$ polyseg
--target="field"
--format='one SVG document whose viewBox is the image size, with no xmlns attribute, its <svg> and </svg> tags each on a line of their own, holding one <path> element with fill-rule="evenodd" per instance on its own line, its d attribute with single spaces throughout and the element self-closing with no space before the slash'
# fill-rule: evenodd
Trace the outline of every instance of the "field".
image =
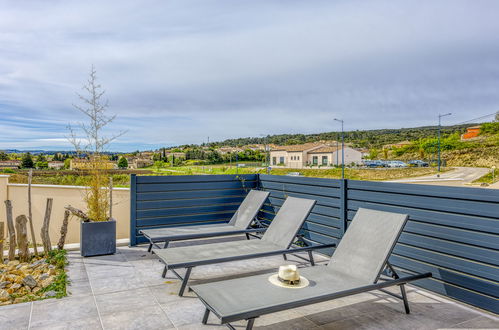
<svg viewBox="0 0 499 330">
<path fill-rule="evenodd" d="M 129 174 L 134 173 L 141 175 L 204 175 L 227 174 L 243 174 L 266 173 L 266 169 L 262 167 L 239 167 L 224 165 L 201 166 L 197 165 L 195 166 L 183 166 L 159 168 L 150 168 L 142 170 L 126 171 L 111 171 L 109 175 L 113 177 L 113 183 L 115 187 L 129 187 Z M 365 169 L 345 168 L 345 178 L 359 180 L 371 180 L 375 181 L 390 180 L 428 175 L 436 173 L 436 168 L 393 168 Z M 85 186 L 90 178 L 84 172 L 63 171 L 35 171 L 33 173 L 33 184 L 72 185 Z M 297 169 L 273 168 L 270 174 L 277 175 L 286 175 L 292 172 L 298 172 L 302 175 L 308 177 L 335 178 L 341 178 L 341 168 L 329 169 Z M 10 175 L 9 182 L 14 183 L 28 183 L 27 171 L 17 171 L 14 173 L 7 173 Z"/>
</svg>

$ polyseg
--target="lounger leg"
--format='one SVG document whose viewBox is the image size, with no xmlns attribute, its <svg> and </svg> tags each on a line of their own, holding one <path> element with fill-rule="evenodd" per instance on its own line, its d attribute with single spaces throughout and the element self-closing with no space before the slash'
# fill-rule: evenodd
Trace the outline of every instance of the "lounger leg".
<svg viewBox="0 0 499 330">
<path fill-rule="evenodd" d="M 287 260 L 287 258 L 286 254 L 283 254 L 283 259 L 286 260 Z"/>
<path fill-rule="evenodd" d="M 164 246 L 163 248 L 166 249 L 168 247 L 169 243 L 169 241 L 165 241 Z"/>
<path fill-rule="evenodd" d="M 179 292 L 179 296 L 183 296 L 184 292 L 188 282 L 192 268 L 193 267 L 188 267 L 190 268 L 187 268 L 185 275 L 183 279 L 181 287 Z"/>
<path fill-rule="evenodd" d="M 408 301 L 406 292 L 404 284 L 400 285 L 401 294 L 403 299 L 404 305 L 405 310 L 406 314 L 410 314 L 409 302 Z"/>
<path fill-rule="evenodd" d="M 153 244 L 152 242 L 149 244 L 148 251 L 149 252 L 153 251 L 152 250 Z"/>
<path fill-rule="evenodd" d="M 245 235 L 246 235 L 247 240 L 250 240 L 250 236 L 247 232 Z"/>
<path fill-rule="evenodd" d="M 167 265 L 166 264 L 162 273 L 162 277 L 165 278 L 167 273 L 168 267 L 167 269 Z"/>
<path fill-rule="evenodd" d="M 311 266 L 315 266 L 315 262 L 313 256 L 312 251 L 308 251 L 309 258 L 310 260 Z"/>
<path fill-rule="evenodd" d="M 255 323 L 255 318 L 252 318 L 247 320 L 248 322 L 246 328 L 246 330 L 251 330 L 253 329 L 254 321 Z"/>
<path fill-rule="evenodd" d="M 206 309 L 202 320 L 202 324 L 205 324 L 206 326 L 207 323 L 210 312 L 210 311 L 207 307 Z"/>
</svg>

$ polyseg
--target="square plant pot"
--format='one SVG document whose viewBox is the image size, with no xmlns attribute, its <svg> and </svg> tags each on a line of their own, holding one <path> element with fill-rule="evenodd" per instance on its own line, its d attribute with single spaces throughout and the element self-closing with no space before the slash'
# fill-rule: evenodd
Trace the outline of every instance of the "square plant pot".
<svg viewBox="0 0 499 330">
<path fill-rule="evenodd" d="M 114 254 L 116 251 L 116 220 L 109 220 L 111 221 L 91 222 L 81 222 L 80 239 L 80 244 L 81 256 L 87 257 L 91 256 L 106 255 Z"/>
</svg>

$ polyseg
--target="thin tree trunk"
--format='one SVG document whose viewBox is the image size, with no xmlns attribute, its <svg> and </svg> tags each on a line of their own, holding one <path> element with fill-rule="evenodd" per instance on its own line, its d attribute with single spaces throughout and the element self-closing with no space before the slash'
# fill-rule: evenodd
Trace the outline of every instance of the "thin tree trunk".
<svg viewBox="0 0 499 330">
<path fill-rule="evenodd" d="M 20 262 L 25 262 L 29 260 L 30 255 L 29 251 L 28 242 L 27 223 L 29 221 L 25 215 L 21 215 L 16 218 L 16 224 L 15 224 L 17 235 L 18 249 L 18 253 Z"/>
<path fill-rule="evenodd" d="M 66 236 L 67 235 L 68 225 L 70 214 L 71 214 L 69 210 L 65 210 L 64 215 L 63 223 L 61 227 L 60 233 L 61 235 L 57 247 L 58 245 L 58 249 L 61 250 L 64 248 Z"/>
<path fill-rule="evenodd" d="M 112 176 L 108 179 L 110 179 L 109 186 L 109 199 L 110 197 L 109 204 L 109 218 L 112 219 L 113 200 L 113 180 Z"/>
<path fill-rule="evenodd" d="M 49 234 L 50 217 L 51 215 L 52 205 L 53 199 L 51 198 L 47 198 L 46 210 L 44 219 L 43 224 L 41 230 L 41 235 L 45 254 L 47 254 L 50 250 L 51 252 L 51 244 Z"/>
<path fill-rule="evenodd" d="M 8 234 L 9 234 L 9 252 L 8 257 L 10 261 L 15 260 L 16 240 L 15 228 L 14 225 L 12 211 L 12 204 L 10 200 L 6 200 L 5 202 L 6 206 Z"/>
<path fill-rule="evenodd" d="M 29 219 L 31 237 L 33 242 L 35 256 L 38 256 L 37 246 L 34 228 L 33 222 L 32 211 L 32 201 L 31 197 L 32 197 L 31 191 L 32 177 L 32 169 L 29 170 L 28 181 L 28 221 Z"/>
<path fill-rule="evenodd" d="M 4 262 L 4 222 L 0 222 L 0 264 L 3 264 Z"/>
</svg>

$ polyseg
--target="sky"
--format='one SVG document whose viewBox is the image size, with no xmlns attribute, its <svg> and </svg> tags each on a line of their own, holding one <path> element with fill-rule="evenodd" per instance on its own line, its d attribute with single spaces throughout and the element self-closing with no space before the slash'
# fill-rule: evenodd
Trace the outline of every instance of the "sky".
<svg viewBox="0 0 499 330">
<path fill-rule="evenodd" d="M 109 105 L 108 112 L 118 117 L 104 131 L 109 136 L 123 130 L 128 131 L 109 146 L 112 151 L 146 150 L 159 147 L 221 140 L 231 138 L 290 133 L 314 133 L 340 130 L 335 118 L 343 118 L 346 130 L 411 127 L 437 124 L 438 113 L 453 112 L 442 120 L 444 124 L 456 124 L 499 111 L 499 0 L 384 1 L 378 0 L 319 1 L 269 0 L 237 1 L 230 0 L 60 1 L 0 1 L 0 149 L 69 149 L 67 125 L 83 122 L 85 118 L 72 105 L 80 105 L 78 96 L 93 64 Z"/>
</svg>

